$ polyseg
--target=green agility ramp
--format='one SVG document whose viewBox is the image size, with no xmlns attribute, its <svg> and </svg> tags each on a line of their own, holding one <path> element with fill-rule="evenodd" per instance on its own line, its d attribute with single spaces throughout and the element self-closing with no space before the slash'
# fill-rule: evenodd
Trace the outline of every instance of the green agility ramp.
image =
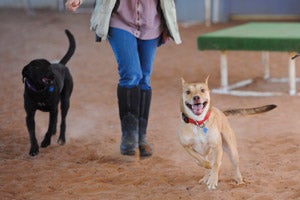
<svg viewBox="0 0 300 200">
<path fill-rule="evenodd" d="M 249 92 L 245 92 L 233 90 L 233 89 L 244 86 L 251 83 L 253 80 L 245 80 L 233 85 L 228 85 L 228 71 L 226 51 L 234 51 L 238 50 L 245 51 L 263 51 L 263 62 L 265 69 L 264 79 L 275 82 L 288 82 L 290 87 L 290 95 L 296 95 L 296 82 L 299 81 L 296 77 L 295 65 L 295 61 L 289 58 L 289 77 L 280 79 L 270 78 L 269 65 L 269 51 L 286 52 L 290 52 L 290 58 L 296 54 L 294 52 L 300 51 L 300 23 L 270 22 L 265 22 L 257 23 L 253 22 L 209 33 L 201 35 L 197 38 L 198 50 L 217 50 L 221 51 L 221 88 L 213 91 L 220 93 L 238 95 L 252 95 L 256 96 L 261 95 L 265 96 L 272 95 L 278 95 L 278 93 L 268 92 L 269 93 Z"/>
<path fill-rule="evenodd" d="M 247 24 L 225 29 L 218 31 L 210 33 L 205 34 L 198 37 L 198 46 L 199 50 L 240 50 L 263 51 L 278 51 L 295 52 L 300 51 L 300 23 L 247 23 Z"/>
</svg>

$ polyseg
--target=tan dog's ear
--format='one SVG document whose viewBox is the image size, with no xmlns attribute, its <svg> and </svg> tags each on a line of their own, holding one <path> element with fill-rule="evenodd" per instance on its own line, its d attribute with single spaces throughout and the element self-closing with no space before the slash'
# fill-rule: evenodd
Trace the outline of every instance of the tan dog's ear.
<svg viewBox="0 0 300 200">
<path fill-rule="evenodd" d="M 205 80 L 205 84 L 208 85 L 208 84 L 209 74 Z"/>
<path fill-rule="evenodd" d="M 184 86 L 186 82 L 185 81 L 181 76 L 182 87 L 183 86 Z"/>
</svg>

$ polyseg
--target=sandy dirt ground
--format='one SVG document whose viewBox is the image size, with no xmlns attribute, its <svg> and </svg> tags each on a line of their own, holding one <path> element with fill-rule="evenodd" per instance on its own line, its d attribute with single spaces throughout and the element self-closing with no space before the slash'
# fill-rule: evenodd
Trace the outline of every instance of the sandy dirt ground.
<svg viewBox="0 0 300 200">
<path fill-rule="evenodd" d="M 38 11 L 35 17 L 29 16 L 24 11 L 0 10 L 1 23 L 0 30 L 0 153 L 0 195 L 2 200 L 49 199 L 171 199 L 210 199 L 226 200 L 230 199 L 275 200 L 300 199 L 300 145 L 300 98 L 287 95 L 288 84 L 267 83 L 261 79 L 263 72 L 260 52 L 229 52 L 229 81 L 234 82 L 247 78 L 253 78 L 257 81 L 244 89 L 281 91 L 287 94 L 274 97 L 242 97 L 212 94 L 213 105 L 221 109 L 258 106 L 271 103 L 279 106 L 276 110 L 252 117 L 231 117 L 230 122 L 237 136 L 241 171 L 245 179 L 246 184 L 238 186 L 234 185 L 232 167 L 226 153 L 224 156 L 219 178 L 218 190 L 211 191 L 204 185 L 198 184 L 205 171 L 194 162 L 179 144 L 176 135 L 176 128 L 181 119 L 179 107 L 181 83 L 179 77 L 183 77 L 188 81 L 201 81 L 210 74 L 209 84 L 211 88 L 219 87 L 219 51 L 197 51 L 196 41 L 197 35 L 235 25 L 234 23 L 214 25 L 208 28 L 200 24 L 187 27 L 180 25 L 183 43 L 177 47 L 172 41 L 158 49 L 152 78 L 153 98 L 149 122 L 148 139 L 154 149 L 154 155 L 146 160 L 135 157 L 121 156 L 119 152 L 120 136 L 116 90 L 118 79 L 115 61 L 108 42 L 94 43 L 94 34 L 89 31 L 89 22 L 90 14 L 78 14 Z M 40 150 L 40 154 L 33 158 L 29 156 L 29 137 L 25 124 L 25 112 L 23 106 L 23 88 L 21 69 L 34 58 L 44 58 L 54 61 L 59 60 L 66 51 L 68 43 L 63 29 L 68 29 L 76 36 L 77 48 L 74 56 L 68 64 L 75 81 L 70 110 L 67 119 L 67 142 L 63 147 L 56 143 L 58 133 L 53 137 L 51 146 Z M 288 53 L 271 53 L 271 75 L 275 77 L 287 77 Z M 48 113 L 36 112 L 36 135 L 40 144 L 44 136 L 48 123 Z"/>
</svg>

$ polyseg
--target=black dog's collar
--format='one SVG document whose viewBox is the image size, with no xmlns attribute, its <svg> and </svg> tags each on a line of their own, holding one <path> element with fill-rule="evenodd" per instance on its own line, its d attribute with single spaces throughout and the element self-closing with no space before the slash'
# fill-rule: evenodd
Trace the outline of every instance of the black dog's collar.
<svg viewBox="0 0 300 200">
<path fill-rule="evenodd" d="M 33 85 L 31 85 L 29 81 L 26 79 L 25 82 L 26 85 L 28 89 L 29 89 L 34 92 L 39 93 L 43 92 L 47 90 L 49 91 L 47 92 L 51 92 L 50 93 L 54 91 L 53 81 L 52 80 L 50 84 L 45 86 L 44 88 L 40 90 L 36 89 Z"/>
</svg>

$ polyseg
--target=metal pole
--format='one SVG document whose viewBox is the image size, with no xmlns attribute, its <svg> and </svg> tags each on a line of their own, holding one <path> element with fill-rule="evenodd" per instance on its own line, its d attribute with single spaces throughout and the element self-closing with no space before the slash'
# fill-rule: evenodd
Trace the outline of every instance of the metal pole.
<svg viewBox="0 0 300 200">
<path fill-rule="evenodd" d="M 204 5 L 205 3 L 205 22 L 206 26 L 210 26 L 211 24 L 211 0 L 205 0 Z"/>
</svg>

